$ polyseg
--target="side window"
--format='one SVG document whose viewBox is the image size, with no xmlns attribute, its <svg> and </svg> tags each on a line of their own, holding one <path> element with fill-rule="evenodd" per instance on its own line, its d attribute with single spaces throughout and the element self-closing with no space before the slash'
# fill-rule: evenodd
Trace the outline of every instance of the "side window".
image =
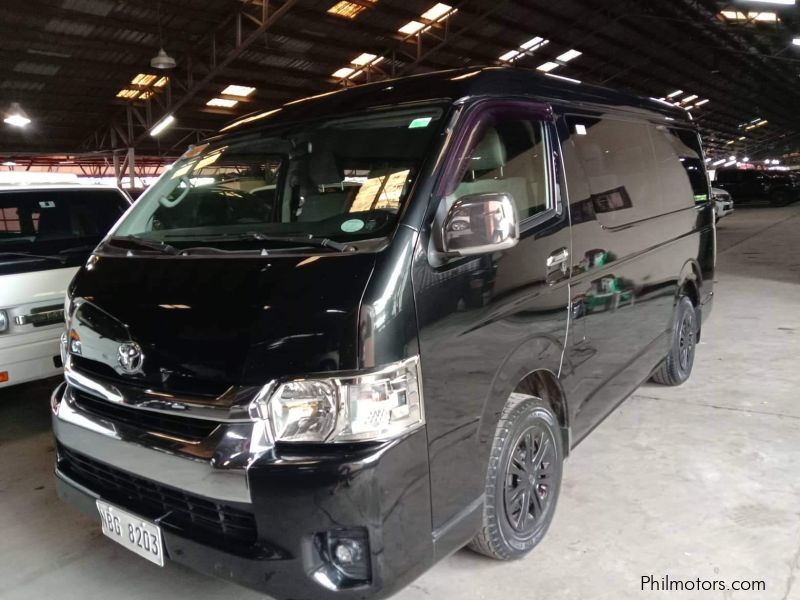
<svg viewBox="0 0 800 600">
<path fill-rule="evenodd" d="M 570 139 L 574 145 L 576 156 L 582 166 L 589 189 L 589 197 L 594 211 L 602 224 L 614 227 L 662 214 L 661 196 L 656 177 L 656 164 L 647 124 L 614 119 L 571 116 L 567 121 L 570 131 Z"/>
<path fill-rule="evenodd" d="M 468 153 L 461 178 L 455 190 L 447 199 L 449 208 L 455 200 L 466 195 L 495 192 L 507 193 L 514 198 L 520 222 L 550 208 L 547 154 L 544 141 L 543 125 L 536 121 L 512 117 L 494 116 L 485 124 L 479 137 Z"/>
<path fill-rule="evenodd" d="M 658 125 L 651 125 L 650 129 L 661 188 L 664 211 L 669 212 L 692 206 L 698 202 L 708 201 L 709 186 L 698 138 L 696 134 L 690 131 Z"/>
</svg>

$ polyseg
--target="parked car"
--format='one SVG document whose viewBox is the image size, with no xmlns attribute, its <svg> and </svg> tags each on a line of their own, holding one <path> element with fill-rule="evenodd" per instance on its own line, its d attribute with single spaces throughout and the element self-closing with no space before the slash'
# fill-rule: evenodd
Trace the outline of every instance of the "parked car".
<svg viewBox="0 0 800 600">
<path fill-rule="evenodd" d="M 188 152 L 145 192 L 80 271 L 69 288 L 64 383 L 52 395 L 57 487 L 62 498 L 100 520 L 104 535 L 160 566 L 168 559 L 258 589 L 276 598 L 374 598 L 392 594 L 461 546 L 504 561 L 523 556 L 541 541 L 554 517 L 565 456 L 644 380 L 678 386 L 690 376 L 701 325 L 711 306 L 715 254 L 714 213 L 698 135 L 685 112 L 655 101 L 512 69 L 489 68 L 443 72 L 354 87 L 244 118 Z"/>
<path fill-rule="evenodd" d="M 782 206 L 797 199 L 797 190 L 791 178 L 785 175 L 750 169 L 723 169 L 716 172 L 715 187 L 726 190 L 736 203 L 747 202 L 768 202 L 776 206 Z"/>
<path fill-rule="evenodd" d="M 129 199 L 117 188 L 74 185 L 25 186 L 0 186 L 0 388 L 60 374 L 62 368 L 58 339 L 63 331 L 63 305 L 67 285 L 94 248 L 129 206 Z"/>
<path fill-rule="evenodd" d="M 720 188 L 712 187 L 711 190 L 711 196 L 714 203 L 715 219 L 718 223 L 720 219 L 730 214 L 734 211 L 734 203 L 729 193 L 725 190 Z"/>
</svg>

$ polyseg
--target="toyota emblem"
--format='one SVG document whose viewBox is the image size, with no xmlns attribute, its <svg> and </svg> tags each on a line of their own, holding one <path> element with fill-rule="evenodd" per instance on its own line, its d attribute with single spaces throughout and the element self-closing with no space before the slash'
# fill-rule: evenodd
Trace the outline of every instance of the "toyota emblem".
<svg viewBox="0 0 800 600">
<path fill-rule="evenodd" d="M 120 344 L 118 351 L 118 362 L 123 372 L 131 375 L 141 373 L 142 367 L 144 360 L 144 355 L 139 345 L 134 342 Z"/>
</svg>

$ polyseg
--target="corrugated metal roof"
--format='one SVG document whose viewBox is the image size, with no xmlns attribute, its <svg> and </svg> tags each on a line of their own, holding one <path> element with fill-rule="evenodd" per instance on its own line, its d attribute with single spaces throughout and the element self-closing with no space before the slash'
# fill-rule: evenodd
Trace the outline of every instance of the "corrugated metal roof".
<svg viewBox="0 0 800 600">
<path fill-rule="evenodd" d="M 339 84 L 331 74 L 364 52 L 386 57 L 370 77 L 494 63 L 502 56 L 536 35 L 547 38 L 551 43 L 514 63 L 532 69 L 574 47 L 584 54 L 554 70 L 554 74 L 621 87 L 658 98 L 679 87 L 711 100 L 694 114 L 712 138 L 730 151 L 745 143 L 751 148 L 775 138 L 777 131 L 800 141 L 800 92 L 795 59 L 784 52 L 800 22 L 793 11 L 782 11 L 780 24 L 734 25 L 717 15 L 729 3 L 724 0 L 675 0 L 665 3 L 638 3 L 635 16 L 621 4 L 584 0 L 462 0 L 456 13 L 424 32 L 418 45 L 416 37 L 404 41 L 397 30 L 438 3 L 431 0 L 355 0 L 363 10 L 351 20 L 327 12 L 338 0 L 301 0 L 182 107 L 178 115 L 181 126 L 211 129 L 246 111 L 271 108 L 289 99 L 333 89 Z M 116 96 L 139 73 L 156 73 L 148 63 L 161 45 L 180 62 L 171 75 L 173 99 L 179 100 L 192 85 L 186 70 L 191 63 L 193 84 L 202 79 L 213 66 L 208 36 L 215 31 L 218 62 L 235 44 L 235 10 L 244 10 L 254 18 L 242 18 L 242 36 L 247 39 L 261 15 L 260 0 L 149 0 L 25 0 L 0 3 L 0 101 L 20 101 L 44 130 L 52 122 L 55 132 L 45 142 L 64 151 L 74 151 L 94 129 L 113 118 L 124 121 L 124 102 Z M 232 109 L 211 109 L 205 104 L 230 82 L 255 87 L 257 91 Z M 757 116 L 768 120 L 770 125 L 751 132 L 742 143 L 736 126 Z M 10 133 L 0 144 L 41 144 Z M 177 129 L 160 139 L 163 146 L 185 134 Z M 164 114 L 160 104 L 150 100 L 154 119 Z M 270 0 L 271 15 L 282 5 L 281 0 Z M 163 101 L 165 89 L 150 90 Z M 148 112 L 140 101 L 140 115 Z M 141 138 L 153 149 L 151 138 Z"/>
</svg>

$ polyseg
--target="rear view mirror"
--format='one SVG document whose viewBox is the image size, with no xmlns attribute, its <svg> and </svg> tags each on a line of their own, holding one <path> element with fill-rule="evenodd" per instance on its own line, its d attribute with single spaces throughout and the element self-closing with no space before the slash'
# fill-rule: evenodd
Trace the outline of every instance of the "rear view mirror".
<svg viewBox="0 0 800 600">
<path fill-rule="evenodd" d="M 508 249 L 516 245 L 519 239 L 519 228 L 516 208 L 512 197 L 505 193 L 483 193 L 460 197 L 451 207 L 446 218 L 442 234 L 443 251 L 450 256 L 466 256 L 482 254 Z"/>
</svg>

